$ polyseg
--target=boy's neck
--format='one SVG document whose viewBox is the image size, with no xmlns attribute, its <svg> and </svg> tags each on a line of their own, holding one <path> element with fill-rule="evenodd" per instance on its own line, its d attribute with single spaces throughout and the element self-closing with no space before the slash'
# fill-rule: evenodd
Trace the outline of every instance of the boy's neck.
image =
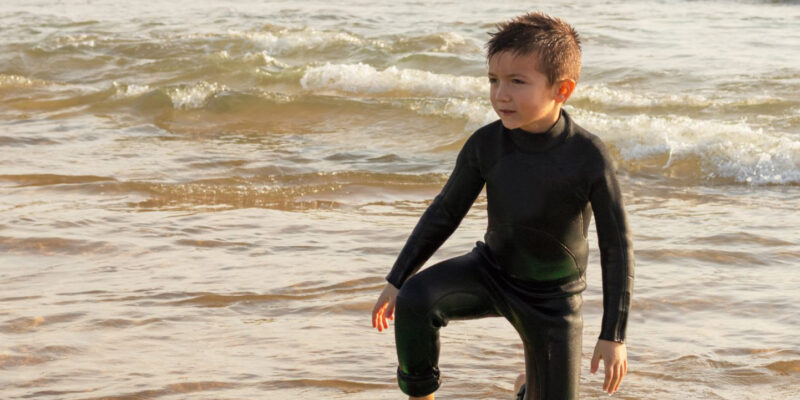
<svg viewBox="0 0 800 400">
<path fill-rule="evenodd" d="M 537 122 L 536 126 L 530 129 L 521 128 L 519 129 L 527 133 L 534 134 L 542 134 L 547 132 L 551 130 L 553 126 L 557 123 L 561 115 L 561 107 L 557 106 L 554 113 L 552 113 L 545 118 Z"/>
</svg>

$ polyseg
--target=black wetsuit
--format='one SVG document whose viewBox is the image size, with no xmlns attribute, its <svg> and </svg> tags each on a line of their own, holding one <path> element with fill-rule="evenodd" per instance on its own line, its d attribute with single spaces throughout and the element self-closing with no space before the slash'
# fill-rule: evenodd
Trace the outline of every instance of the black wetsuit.
<svg viewBox="0 0 800 400">
<path fill-rule="evenodd" d="M 396 306 L 395 331 L 399 363 L 398 380 L 402 391 L 413 396 L 424 396 L 438 389 L 440 382 L 438 366 L 439 346 L 438 329 L 450 320 L 497 316 L 505 316 L 520 334 L 525 348 L 527 380 L 526 399 L 577 399 L 580 370 L 582 323 L 581 310 L 588 254 L 588 226 L 594 212 L 601 257 L 604 311 L 600 339 L 623 342 L 633 286 L 633 253 L 629 231 L 612 160 L 599 138 L 580 127 L 563 110 L 558 122 L 547 132 L 535 134 L 518 129 L 507 130 L 499 120 L 483 127 L 470 136 L 459 153 L 455 167 L 446 184 L 424 213 L 408 239 L 386 279 L 399 289 Z M 484 238 L 470 253 L 441 262 L 413 275 L 455 230 L 485 185 L 487 194 L 488 226 Z"/>
</svg>

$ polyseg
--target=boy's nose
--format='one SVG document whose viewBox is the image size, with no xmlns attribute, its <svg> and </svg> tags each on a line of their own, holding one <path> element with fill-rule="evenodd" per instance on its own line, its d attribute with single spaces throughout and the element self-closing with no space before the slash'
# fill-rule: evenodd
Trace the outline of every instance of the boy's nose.
<svg viewBox="0 0 800 400">
<path fill-rule="evenodd" d="M 498 83 L 498 84 L 493 94 L 493 100 L 497 102 L 506 102 L 510 101 L 510 97 L 506 88 L 502 83 Z"/>
</svg>

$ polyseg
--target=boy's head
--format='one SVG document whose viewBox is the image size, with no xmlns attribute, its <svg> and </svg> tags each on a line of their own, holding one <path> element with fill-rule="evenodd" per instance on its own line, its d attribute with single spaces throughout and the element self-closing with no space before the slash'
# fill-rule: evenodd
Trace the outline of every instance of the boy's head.
<svg viewBox="0 0 800 400">
<path fill-rule="evenodd" d="M 509 52 L 517 56 L 535 55 L 539 62 L 534 67 L 546 76 L 551 86 L 561 80 L 570 79 L 577 83 L 580 75 L 581 65 L 581 56 L 580 37 L 574 28 L 561 19 L 552 17 L 540 12 L 532 12 L 517 17 L 509 21 L 497 25 L 498 31 L 491 34 L 492 38 L 487 42 L 487 60 L 491 60 L 497 54 L 503 52 Z"/>
<path fill-rule="evenodd" d="M 580 73 L 580 41 L 574 29 L 563 21 L 540 13 L 530 13 L 498 25 L 499 30 L 495 33 L 487 44 L 488 75 L 491 87 L 490 94 L 492 105 L 507 129 L 519 128 L 531 132 L 544 132 L 558 120 L 561 107 L 573 92 Z"/>
</svg>

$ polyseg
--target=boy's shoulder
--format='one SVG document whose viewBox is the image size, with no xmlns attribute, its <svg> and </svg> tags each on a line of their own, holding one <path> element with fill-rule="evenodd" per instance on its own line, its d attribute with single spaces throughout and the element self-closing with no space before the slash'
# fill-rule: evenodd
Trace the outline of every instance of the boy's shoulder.
<svg viewBox="0 0 800 400">
<path fill-rule="evenodd" d="M 601 152 L 608 152 L 605 144 L 599 136 L 579 125 L 565 112 L 564 114 L 567 119 L 567 128 L 569 131 L 569 137 L 580 144 L 593 148 Z"/>
<path fill-rule="evenodd" d="M 604 168 L 608 167 L 615 168 L 615 163 L 607 146 L 599 136 L 577 124 L 569 116 L 568 123 L 568 128 L 570 131 L 569 137 L 578 151 L 583 155 L 590 164 L 600 164 L 600 167 Z"/>
<path fill-rule="evenodd" d="M 467 150 L 472 153 L 484 153 L 494 151 L 500 143 L 504 128 L 501 120 L 498 119 L 481 127 L 476 130 L 468 137 L 463 146 L 465 150 Z"/>
<path fill-rule="evenodd" d="M 484 140 L 494 138 L 498 135 L 503 134 L 503 128 L 502 121 L 498 119 L 494 121 L 483 126 L 479 128 L 471 135 L 469 139 L 476 140 Z"/>
<path fill-rule="evenodd" d="M 582 142 L 582 144 L 596 148 L 598 150 L 606 150 L 606 145 L 600 137 L 595 134 L 587 129 L 579 125 L 575 122 L 571 121 L 572 128 L 571 131 L 573 137 Z"/>
</svg>

